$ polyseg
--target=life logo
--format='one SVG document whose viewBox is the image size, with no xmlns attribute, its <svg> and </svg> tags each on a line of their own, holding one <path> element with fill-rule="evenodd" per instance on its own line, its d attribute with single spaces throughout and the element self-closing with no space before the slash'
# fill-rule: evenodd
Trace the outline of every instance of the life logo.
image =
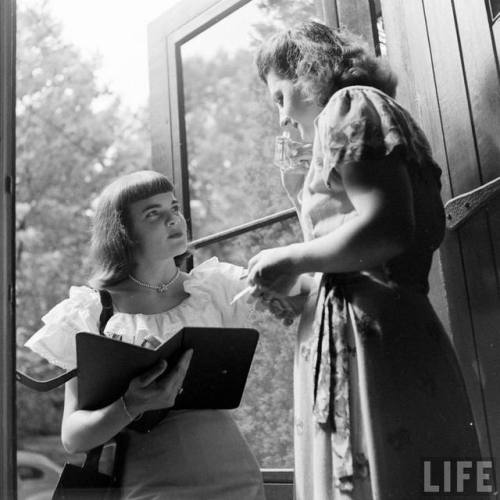
<svg viewBox="0 0 500 500">
<path fill-rule="evenodd" d="M 494 462 L 492 459 L 450 458 L 444 458 L 427 458 L 422 460 L 422 491 L 425 496 L 440 498 L 448 496 L 455 498 L 460 496 L 477 495 L 490 495 L 495 492 Z"/>
</svg>

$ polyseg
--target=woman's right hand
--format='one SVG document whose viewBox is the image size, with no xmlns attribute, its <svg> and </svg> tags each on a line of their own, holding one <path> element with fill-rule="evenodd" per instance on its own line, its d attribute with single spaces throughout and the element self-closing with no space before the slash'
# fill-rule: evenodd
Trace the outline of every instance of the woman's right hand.
<svg viewBox="0 0 500 500">
<path fill-rule="evenodd" d="M 174 406 L 176 398 L 181 390 L 183 382 L 189 367 L 193 352 L 191 348 L 183 354 L 176 365 L 168 375 L 162 377 L 167 367 L 167 363 L 164 359 L 160 361 L 150 369 L 139 376 L 132 379 L 126 392 L 123 397 L 128 411 L 134 418 L 146 411 L 167 408 Z"/>
</svg>

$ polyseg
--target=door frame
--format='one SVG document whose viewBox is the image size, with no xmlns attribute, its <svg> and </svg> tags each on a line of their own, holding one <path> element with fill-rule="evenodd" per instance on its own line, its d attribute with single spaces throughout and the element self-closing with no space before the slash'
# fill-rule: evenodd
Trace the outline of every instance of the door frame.
<svg viewBox="0 0 500 500">
<path fill-rule="evenodd" d="M 16 57 L 16 0 L 2 0 L 0 4 L 0 172 L 1 176 L 0 205 L 0 322 L 1 326 L 0 341 L 0 464 L 0 498 L 16 498 L 16 435 L 15 374 L 16 356 L 15 327 L 15 189 L 15 121 L 16 75 L 15 71 Z"/>
</svg>

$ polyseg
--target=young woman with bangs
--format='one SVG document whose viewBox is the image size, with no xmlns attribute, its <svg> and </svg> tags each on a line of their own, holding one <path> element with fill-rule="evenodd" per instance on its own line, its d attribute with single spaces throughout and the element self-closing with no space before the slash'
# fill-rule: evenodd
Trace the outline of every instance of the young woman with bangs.
<svg viewBox="0 0 500 500">
<path fill-rule="evenodd" d="M 25 344 L 54 364 L 70 370 L 76 366 L 75 335 L 79 330 L 99 334 L 98 324 L 102 308 L 99 290 L 109 293 L 113 311 L 104 329 L 104 335 L 141 346 L 153 336 L 163 342 L 184 326 L 244 327 L 250 308 L 243 299 L 231 305 L 231 298 L 246 285 L 242 278 L 243 269 L 213 258 L 197 266 L 189 273 L 182 272 L 177 264 L 187 248 L 186 223 L 174 194 L 173 186 L 165 176 L 153 171 L 140 171 L 121 177 L 104 189 L 98 200 L 93 226 L 91 259 L 96 268 L 88 286 L 73 286 L 69 292 L 69 298 L 56 305 L 43 319 L 45 325 Z M 167 367 L 164 361 L 132 381 L 124 395 L 108 406 L 94 411 L 79 410 L 77 405 L 78 395 L 77 378 L 66 384 L 61 440 L 69 452 L 87 451 L 105 442 L 123 430 L 128 440 L 123 467 L 120 499 L 211 500 L 260 500 L 264 498 L 261 474 L 257 463 L 245 440 L 228 412 L 220 410 L 195 410 L 171 411 L 150 432 L 142 433 L 127 427 L 145 411 L 173 407 L 188 368 L 192 352 L 186 352 L 169 373 L 161 377 Z"/>
</svg>

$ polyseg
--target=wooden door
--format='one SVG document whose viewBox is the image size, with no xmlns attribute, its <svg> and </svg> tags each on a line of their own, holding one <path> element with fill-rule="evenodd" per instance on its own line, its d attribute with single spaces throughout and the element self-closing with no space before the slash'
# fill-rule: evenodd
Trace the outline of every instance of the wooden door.
<svg viewBox="0 0 500 500">
<path fill-rule="evenodd" d="M 500 46 L 500 2 L 492 0 L 381 0 L 389 61 L 399 76 L 398 100 L 412 112 L 428 135 L 436 158 L 443 170 L 443 200 L 448 200 L 500 176 L 500 96 L 498 50 Z M 431 278 L 432 299 L 456 347 L 472 402 L 484 456 L 500 457 L 500 324 L 500 201 L 498 197 L 454 231 L 448 230 L 444 243 L 435 261 Z M 500 477 L 500 463 L 496 462 L 496 476 Z"/>
</svg>

